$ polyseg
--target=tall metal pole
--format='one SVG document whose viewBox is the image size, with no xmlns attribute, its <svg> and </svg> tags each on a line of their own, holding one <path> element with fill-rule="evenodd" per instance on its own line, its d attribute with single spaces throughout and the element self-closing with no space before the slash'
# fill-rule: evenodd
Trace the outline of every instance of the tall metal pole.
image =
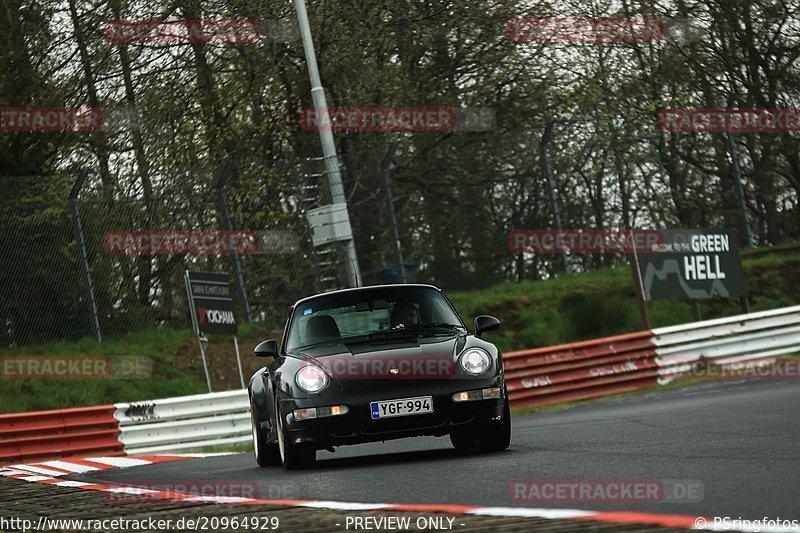
<svg viewBox="0 0 800 533">
<path fill-rule="evenodd" d="M 187 300 L 189 304 L 193 330 L 197 333 L 198 342 L 201 354 L 201 358 L 209 393 L 213 392 L 209 374 L 205 351 L 208 344 L 208 340 L 200 329 L 198 322 L 197 311 L 193 301 L 192 291 L 189 271 L 185 270 L 184 277 L 185 285 L 187 292 Z"/>
<path fill-rule="evenodd" d="M 747 209 L 738 154 L 735 144 L 733 134 L 730 130 L 729 119 L 726 119 L 726 126 L 727 147 L 732 161 L 732 167 L 737 197 L 739 202 L 740 220 L 744 234 L 744 243 L 745 247 L 752 247 L 752 236 L 747 214 Z M 734 104 L 734 98 L 731 94 L 728 99 L 727 104 L 728 109 L 732 108 Z"/>
<path fill-rule="evenodd" d="M 240 381 L 242 389 L 246 388 L 244 380 L 240 354 L 237 337 L 235 334 L 233 337 L 236 355 L 237 359 L 238 371 L 239 371 Z"/>
<path fill-rule="evenodd" d="M 633 278 L 634 286 L 639 308 L 641 322 L 643 329 L 647 330 L 651 329 L 641 273 L 638 258 L 638 250 L 634 244 L 630 248 L 629 255 Z M 630 230 L 629 239 L 630 243 L 635 243 L 633 230 Z"/>
<path fill-rule="evenodd" d="M 228 214 L 224 188 L 233 165 L 232 161 L 227 161 L 222 164 L 216 185 L 218 194 L 217 202 L 221 217 L 224 230 L 231 232 L 233 231 Z M 231 255 L 235 273 L 244 319 L 247 323 L 251 322 L 250 308 L 241 268 L 241 264 L 239 256 L 234 247 Z"/>
<path fill-rule="evenodd" d="M 207 383 L 209 393 L 213 392 L 209 374 L 206 356 L 206 348 L 208 344 L 208 340 L 207 339 L 202 332 L 198 332 L 198 340 L 201 353 L 201 358 Z"/>
<path fill-rule="evenodd" d="M 389 144 L 387 152 L 380 165 L 383 192 L 385 200 L 388 220 L 395 259 L 397 265 L 400 282 L 405 284 L 407 281 L 405 273 L 404 261 L 402 255 L 397 224 L 388 176 L 388 169 L 397 147 L 398 141 L 394 141 Z"/>
<path fill-rule="evenodd" d="M 86 251 L 86 247 L 81 224 L 77 202 L 79 193 L 85 180 L 88 176 L 89 172 L 85 170 L 81 170 L 73 186 L 69 195 L 69 202 L 74 233 L 77 245 L 77 249 L 78 259 L 81 266 L 85 295 L 89 309 L 91 330 L 93 335 L 98 341 L 102 341 L 101 336 L 96 302 L 94 296 Z"/>
<path fill-rule="evenodd" d="M 540 145 L 540 158 L 543 174 L 545 175 L 551 211 L 553 216 L 555 228 L 559 233 L 562 230 L 560 217 L 551 170 L 549 162 L 548 147 L 554 125 L 554 121 L 549 121 L 546 125 Z M 568 266 L 566 253 L 562 253 L 561 258 L 562 268 L 564 272 L 568 272 Z"/>
<path fill-rule="evenodd" d="M 294 0 L 311 84 L 311 94 L 315 110 L 319 117 L 327 117 L 328 113 L 325 94 L 321 82 L 308 17 L 304 0 Z M 346 205 L 346 198 L 340 172 L 338 159 L 332 132 L 330 127 L 321 127 L 319 132 L 328 179 L 332 202 Z M 356 251 L 353 239 L 352 238 L 344 242 L 345 264 L 347 269 L 350 286 L 357 287 L 361 285 L 361 278 Z M 329 120 L 322 122 L 330 124 Z"/>
</svg>

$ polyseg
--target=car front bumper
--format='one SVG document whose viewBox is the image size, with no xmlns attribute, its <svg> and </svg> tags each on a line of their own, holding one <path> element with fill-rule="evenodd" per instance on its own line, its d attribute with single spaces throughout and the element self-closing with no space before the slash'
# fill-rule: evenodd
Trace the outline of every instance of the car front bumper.
<svg viewBox="0 0 800 533">
<path fill-rule="evenodd" d="M 499 420 L 502 416 L 506 400 L 504 396 L 504 377 L 500 375 L 493 378 L 437 381 L 416 381 L 412 384 L 383 383 L 379 382 L 365 383 L 346 394 L 322 395 L 306 398 L 294 398 L 280 397 L 280 408 L 289 440 L 295 444 L 306 444 L 320 449 L 335 446 L 380 441 L 417 436 L 442 436 L 488 422 Z M 432 396 L 433 412 L 377 419 L 371 419 L 371 402 L 417 397 Z M 324 407 L 334 405 L 347 405 L 348 411 L 344 414 L 298 421 L 293 414 L 294 410 Z M 501 393 L 500 398 L 455 402 L 452 394 L 464 391 L 488 389 L 499 386 Z"/>
</svg>

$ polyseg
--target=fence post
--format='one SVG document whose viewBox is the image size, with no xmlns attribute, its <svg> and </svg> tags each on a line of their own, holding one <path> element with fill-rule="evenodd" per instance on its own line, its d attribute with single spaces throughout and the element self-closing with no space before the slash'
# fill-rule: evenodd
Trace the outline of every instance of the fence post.
<svg viewBox="0 0 800 533">
<path fill-rule="evenodd" d="M 233 162 L 229 160 L 220 165 L 219 175 L 216 181 L 217 197 L 217 203 L 222 221 L 223 230 L 233 231 L 228 214 L 224 188 L 233 166 Z M 232 253 L 231 255 L 244 318 L 245 322 L 249 323 L 251 320 L 249 303 L 243 278 L 239 256 L 236 249 L 232 247 Z"/>
<path fill-rule="evenodd" d="M 94 295 L 88 263 L 84 238 L 77 203 L 79 193 L 85 180 L 89 174 L 88 169 L 81 169 L 69 195 L 69 202 L 73 229 L 77 245 L 77 250 L 78 260 L 81 266 L 85 296 L 89 309 L 92 334 L 98 341 L 102 341 L 101 336 L 96 303 Z"/>
<path fill-rule="evenodd" d="M 406 283 L 405 267 L 400 245 L 399 235 L 389 181 L 388 173 L 388 169 L 397 147 L 398 141 L 392 141 L 389 146 L 385 155 L 380 165 L 383 192 L 385 200 L 388 220 L 395 258 L 397 264 L 399 279 L 401 283 Z"/>
<path fill-rule="evenodd" d="M 629 256 L 635 292 L 639 308 L 641 322 L 643 329 L 647 330 L 651 329 L 643 284 L 638 257 L 638 250 L 635 244 L 634 233 L 632 229 L 629 232 L 629 242 L 633 244 L 630 247 Z"/>
<path fill-rule="evenodd" d="M 752 236 L 747 215 L 747 209 L 738 154 L 735 144 L 733 134 L 730 129 L 730 113 L 726 119 L 726 130 L 727 146 L 732 162 L 732 167 L 737 197 L 739 202 L 740 220 L 744 234 L 744 243 L 745 247 L 753 247 Z M 732 95 L 728 98 L 727 107 L 729 110 L 734 104 L 734 97 Z"/>
<path fill-rule="evenodd" d="M 547 187 L 551 210 L 553 217 L 555 229 L 560 233 L 562 228 L 552 175 L 548 153 L 548 146 L 554 125 L 554 121 L 547 121 L 540 145 L 540 160 Z M 568 273 L 568 266 L 566 253 L 561 253 L 561 262 L 563 271 Z"/>
</svg>

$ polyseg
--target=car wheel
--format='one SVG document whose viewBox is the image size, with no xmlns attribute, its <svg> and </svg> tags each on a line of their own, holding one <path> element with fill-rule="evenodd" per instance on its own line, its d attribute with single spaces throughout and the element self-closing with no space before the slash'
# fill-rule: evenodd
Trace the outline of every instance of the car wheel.
<svg viewBox="0 0 800 533">
<path fill-rule="evenodd" d="M 316 450 L 312 447 L 305 445 L 300 445 L 292 443 L 286 433 L 281 415 L 277 397 L 275 398 L 275 415 L 278 439 L 278 446 L 281 460 L 285 469 L 290 470 L 304 468 L 311 466 L 315 463 L 316 457 Z"/>
<path fill-rule="evenodd" d="M 505 403 L 501 420 L 489 423 L 478 438 L 478 446 L 481 451 L 488 452 L 502 451 L 507 449 L 510 445 L 511 435 L 511 419 L 508 395 L 507 391 L 504 387 Z"/>
<path fill-rule="evenodd" d="M 280 455 L 276 445 L 268 443 L 264 437 L 264 435 L 256 416 L 254 408 L 251 403 L 251 417 L 252 433 L 254 449 L 257 464 L 261 467 L 271 466 L 280 464 Z"/>
</svg>

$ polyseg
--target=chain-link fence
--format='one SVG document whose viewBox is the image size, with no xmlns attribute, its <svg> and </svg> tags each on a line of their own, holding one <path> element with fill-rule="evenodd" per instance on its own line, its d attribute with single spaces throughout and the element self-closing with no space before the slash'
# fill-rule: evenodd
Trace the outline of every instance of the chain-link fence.
<svg viewBox="0 0 800 533">
<path fill-rule="evenodd" d="M 3 194 L 16 199 L 15 202 L 0 202 L 0 219 L 3 225 L 3 236 L 0 248 L 0 269 L 2 282 L 0 286 L 0 339 L 3 346 L 24 345 L 54 339 L 74 339 L 87 334 L 89 325 L 84 299 L 80 268 L 76 257 L 76 244 L 67 198 L 76 176 L 65 175 L 61 176 L 0 176 Z"/>
<path fill-rule="evenodd" d="M 273 328 L 282 325 L 288 306 L 304 295 L 346 286 L 335 245 L 312 247 L 305 212 L 327 201 L 323 161 L 311 159 L 267 164 L 262 161 L 228 162 L 216 168 L 199 168 L 180 176 L 150 176 L 147 183 L 138 180 L 126 190 L 106 184 L 90 171 L 61 176 L 3 177 L 3 188 L 24 203 L 1 202 L 0 216 L 7 233 L 2 246 L 3 277 L 0 286 L 2 331 L 0 341 L 5 347 L 56 340 L 72 340 L 90 335 L 108 338 L 150 327 L 188 328 L 190 323 L 184 279 L 185 270 L 228 273 L 239 319 L 249 315 Z M 256 239 L 245 247 L 227 239 L 238 233 Z M 210 249 L 204 236 L 217 236 Z"/>
</svg>

